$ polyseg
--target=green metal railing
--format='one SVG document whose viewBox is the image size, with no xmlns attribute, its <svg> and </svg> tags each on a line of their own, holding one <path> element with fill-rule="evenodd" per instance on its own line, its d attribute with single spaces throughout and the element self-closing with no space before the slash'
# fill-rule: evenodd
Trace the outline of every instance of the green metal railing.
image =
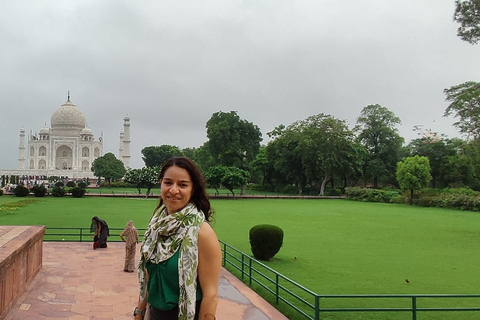
<svg viewBox="0 0 480 320">
<path fill-rule="evenodd" d="M 315 293 L 248 255 L 220 240 L 222 251 L 222 265 L 266 299 L 288 311 L 294 319 L 302 319 L 319 320 L 332 313 L 383 313 L 406 313 L 410 319 L 417 320 L 418 313 L 437 312 L 463 312 L 474 312 L 476 316 L 468 319 L 480 319 L 480 294 L 384 294 L 362 295 L 323 295 Z M 47 228 L 43 241 L 86 242 L 91 242 L 92 238 L 89 228 Z M 123 228 L 110 228 L 109 242 L 121 242 L 119 235 Z M 438 305 L 455 298 L 457 306 L 451 307 Z M 143 236 L 145 229 L 138 229 L 140 235 Z M 472 302 L 473 306 L 458 306 Z"/>
<path fill-rule="evenodd" d="M 90 233 L 90 228 L 46 228 L 45 236 L 44 237 L 44 241 L 49 241 L 72 242 L 91 242 L 93 237 L 93 233 Z M 121 242 L 120 233 L 125 229 L 121 228 L 109 228 L 110 235 L 108 239 L 109 242 Z M 137 229 L 140 236 L 141 241 L 145 230 L 145 229 Z"/>
<path fill-rule="evenodd" d="M 412 320 L 417 320 L 418 314 L 426 312 L 463 312 L 472 311 L 477 313 L 475 319 L 480 319 L 480 294 L 385 294 L 363 295 L 320 295 L 295 282 L 248 255 L 221 241 L 222 246 L 223 265 L 251 287 L 254 286 L 259 288 L 260 293 L 264 298 L 268 297 L 278 305 L 283 304 L 295 315 L 295 319 L 301 319 L 319 320 L 328 314 L 335 313 L 351 313 L 358 312 L 363 313 L 367 312 L 376 313 L 380 312 L 397 313 L 409 313 Z M 474 303 L 476 306 L 452 307 L 437 306 L 444 303 L 445 299 L 456 299 L 459 304 L 462 299 L 464 303 Z M 364 307 L 373 303 L 377 305 L 373 307 Z M 385 301 L 392 303 L 388 306 Z"/>
</svg>

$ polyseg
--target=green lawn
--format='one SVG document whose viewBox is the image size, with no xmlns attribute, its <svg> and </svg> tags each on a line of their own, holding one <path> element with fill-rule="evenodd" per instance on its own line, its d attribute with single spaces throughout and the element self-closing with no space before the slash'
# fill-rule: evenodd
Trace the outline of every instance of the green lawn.
<svg viewBox="0 0 480 320">
<path fill-rule="evenodd" d="M 250 255 L 248 232 L 253 225 L 266 223 L 280 226 L 284 231 L 284 244 L 280 251 L 267 265 L 300 284 L 317 293 L 330 294 L 479 293 L 480 277 L 478 271 L 480 264 L 480 213 L 433 208 L 426 208 L 387 204 L 355 202 L 344 200 L 285 200 L 279 199 L 215 200 L 211 201 L 215 211 L 213 227 L 221 240 Z M 48 227 L 89 227 L 91 218 L 96 215 L 108 222 L 111 228 L 123 228 L 128 220 L 133 219 L 137 228 L 145 228 L 157 203 L 157 199 L 95 198 L 91 197 L 76 199 L 71 197 L 59 198 L 19 198 L 4 195 L 0 200 L 0 204 L 25 200 L 36 200 L 16 210 L 0 210 L 0 225 L 35 225 L 42 224 Z M 403 313 L 403 317 L 372 317 L 367 315 L 350 318 L 337 315 L 324 319 L 411 319 Z M 455 317 L 442 317 L 441 319 L 466 319 L 465 314 Z M 436 319 L 429 317 L 419 317 L 419 319 Z"/>
</svg>

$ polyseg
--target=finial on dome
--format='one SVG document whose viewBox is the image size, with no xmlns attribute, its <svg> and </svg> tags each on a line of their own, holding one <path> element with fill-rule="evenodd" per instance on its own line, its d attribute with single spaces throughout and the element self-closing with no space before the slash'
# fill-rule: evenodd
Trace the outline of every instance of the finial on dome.
<svg viewBox="0 0 480 320">
<path fill-rule="evenodd" d="M 68 94 L 67 101 L 70 101 L 70 91 L 68 91 Z"/>
</svg>

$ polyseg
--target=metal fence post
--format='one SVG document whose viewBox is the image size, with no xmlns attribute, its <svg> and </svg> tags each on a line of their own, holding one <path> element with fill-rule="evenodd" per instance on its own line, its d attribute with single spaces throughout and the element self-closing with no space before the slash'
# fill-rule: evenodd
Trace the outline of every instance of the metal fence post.
<svg viewBox="0 0 480 320">
<path fill-rule="evenodd" d="M 276 277 L 276 303 L 278 306 L 279 302 L 279 276 L 277 272 Z"/>
<path fill-rule="evenodd" d="M 417 318 L 416 310 L 417 308 L 416 301 L 416 297 L 414 296 L 412 296 L 412 320 L 416 320 Z"/>
</svg>

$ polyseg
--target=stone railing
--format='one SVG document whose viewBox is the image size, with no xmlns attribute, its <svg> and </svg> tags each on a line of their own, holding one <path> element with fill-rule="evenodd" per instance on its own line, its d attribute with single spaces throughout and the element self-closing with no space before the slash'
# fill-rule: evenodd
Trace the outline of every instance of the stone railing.
<svg viewBox="0 0 480 320">
<path fill-rule="evenodd" d="M 42 267 L 43 236 L 45 232 L 45 226 L 0 226 L 0 319 L 4 319 L 9 311 L 14 305 L 18 298 L 22 295 L 32 282 Z"/>
</svg>

